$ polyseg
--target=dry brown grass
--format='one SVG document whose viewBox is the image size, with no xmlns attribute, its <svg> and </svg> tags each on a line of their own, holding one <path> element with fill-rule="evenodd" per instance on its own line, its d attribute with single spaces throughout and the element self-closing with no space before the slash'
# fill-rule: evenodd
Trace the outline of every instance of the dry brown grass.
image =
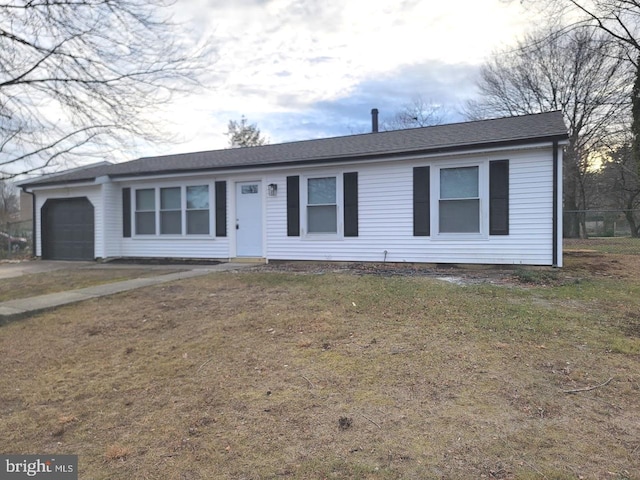
<svg viewBox="0 0 640 480">
<path fill-rule="evenodd" d="M 244 272 L 215 274 L 90 301 L 1 327 L 0 452 L 78 454 L 81 479 L 321 479 L 325 478 L 376 479 L 475 478 L 534 479 L 640 479 L 640 369 L 640 284 L 624 272 L 633 262 L 623 257 L 613 265 L 596 256 L 568 258 L 569 267 L 561 272 L 542 269 L 522 283 L 524 272 L 505 272 L 500 283 L 453 285 L 426 276 L 398 277 L 358 272 Z M 610 384 L 588 392 L 569 394 L 563 391 L 596 385 L 612 377 Z"/>
<path fill-rule="evenodd" d="M 131 453 L 130 448 L 117 444 L 108 446 L 105 455 L 105 461 L 115 461 L 120 460 L 124 461 Z"/>
<path fill-rule="evenodd" d="M 565 250 L 590 250 L 602 253 L 632 255 L 640 255 L 640 238 L 624 237 L 595 237 L 586 239 L 565 239 L 563 240 Z"/>
<path fill-rule="evenodd" d="M 150 276 L 161 275 L 179 271 L 179 269 L 120 268 L 112 266 L 97 266 L 92 268 L 87 267 L 75 270 L 58 270 L 50 272 L 25 275 L 0 280 L 0 302 L 11 300 L 88 287 L 103 284 Z"/>
</svg>

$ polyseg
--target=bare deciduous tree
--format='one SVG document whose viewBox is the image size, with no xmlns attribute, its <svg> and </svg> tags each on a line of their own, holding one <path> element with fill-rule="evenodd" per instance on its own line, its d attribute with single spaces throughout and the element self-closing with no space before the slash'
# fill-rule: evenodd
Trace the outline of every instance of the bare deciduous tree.
<svg viewBox="0 0 640 480">
<path fill-rule="evenodd" d="M 577 25 L 586 24 L 598 27 L 613 39 L 637 53 L 629 58 L 634 62 L 640 52 L 640 41 L 638 35 L 640 27 L 640 0 L 559 0 L 574 9 L 583 16 L 577 20 Z"/>
<path fill-rule="evenodd" d="M 425 98 L 419 95 L 413 98 L 411 102 L 403 106 L 402 110 L 396 113 L 392 119 L 384 122 L 382 126 L 384 130 L 394 130 L 439 125 L 445 123 L 449 114 L 448 110 L 442 105 Z"/>
<path fill-rule="evenodd" d="M 6 181 L 0 181 L 0 223 L 5 223 L 10 221 L 19 211 L 19 198 L 17 190 L 14 185 Z"/>
<path fill-rule="evenodd" d="M 59 161 L 89 155 L 103 155 L 116 146 L 128 140 L 143 139 L 152 141 L 161 138 L 149 114 L 151 108 L 169 100 L 174 92 L 195 86 L 204 54 L 177 37 L 175 27 L 163 15 L 169 5 L 166 0 L 6 0 L 0 3 L 0 178 L 10 178 L 20 174 L 51 171 Z"/>
<path fill-rule="evenodd" d="M 606 154 L 607 160 L 598 174 L 598 186 L 603 193 L 600 207 L 622 211 L 630 227 L 631 235 L 635 237 L 640 237 L 640 217 L 637 213 L 640 209 L 640 177 L 638 173 L 637 158 L 633 153 L 633 147 L 630 141 L 612 147 Z"/>
<path fill-rule="evenodd" d="M 565 30 L 587 27 L 595 27 L 605 33 L 610 38 L 626 48 L 628 55 L 627 59 L 634 63 L 640 52 L 640 0 L 504 0 L 509 3 L 517 1 L 529 9 L 548 18 L 553 18 L 566 23 Z"/>
<path fill-rule="evenodd" d="M 597 30 L 581 28 L 568 30 L 556 27 L 528 35 L 512 50 L 497 53 L 482 69 L 479 84 L 482 99 L 467 103 L 466 110 L 467 117 L 475 119 L 498 115 L 509 116 L 535 113 L 552 110 L 562 110 L 569 129 L 569 144 L 564 157 L 564 211 L 578 211 L 588 207 L 588 172 L 591 167 L 590 156 L 614 135 L 618 135 L 624 130 L 628 112 L 631 72 L 629 65 L 621 55 L 619 44 Z M 573 237 L 586 233 L 583 216 L 566 217 L 564 235 Z"/>
</svg>

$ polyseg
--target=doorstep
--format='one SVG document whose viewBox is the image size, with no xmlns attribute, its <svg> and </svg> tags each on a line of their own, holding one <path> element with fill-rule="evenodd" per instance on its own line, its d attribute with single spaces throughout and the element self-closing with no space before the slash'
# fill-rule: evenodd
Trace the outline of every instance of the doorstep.
<svg viewBox="0 0 640 480">
<path fill-rule="evenodd" d="M 268 262 L 267 258 L 261 257 L 234 257 L 229 259 L 230 262 L 235 263 L 240 263 L 267 264 Z"/>
</svg>

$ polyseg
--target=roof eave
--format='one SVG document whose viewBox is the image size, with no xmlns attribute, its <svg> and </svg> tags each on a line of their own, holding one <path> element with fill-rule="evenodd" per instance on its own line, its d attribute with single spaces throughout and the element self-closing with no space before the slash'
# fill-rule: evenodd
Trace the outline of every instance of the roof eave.
<svg viewBox="0 0 640 480">
<path fill-rule="evenodd" d="M 75 186 L 79 184 L 83 184 L 92 186 L 96 184 L 96 179 L 99 177 L 90 177 L 81 179 L 61 181 L 55 182 L 54 181 L 33 183 L 21 183 L 17 185 L 22 188 L 31 189 L 33 188 L 63 186 L 71 185 Z"/>
<path fill-rule="evenodd" d="M 567 133 L 528 138 L 475 143 L 471 144 L 453 145 L 412 150 L 400 150 L 388 152 L 370 153 L 363 154 L 315 158 L 265 163 L 249 163 L 241 165 L 230 165 L 195 168 L 181 168 L 158 171 L 156 170 L 106 175 L 111 179 L 125 179 L 131 177 L 137 177 L 156 174 L 169 175 L 174 174 L 197 173 L 227 170 L 231 169 L 236 170 L 322 164 L 333 163 L 360 162 L 370 160 L 382 160 L 406 155 L 417 156 L 425 156 L 477 150 L 487 150 L 512 146 L 542 144 L 557 141 L 560 145 L 564 145 L 569 137 Z M 74 186 L 82 184 L 94 184 L 98 176 L 73 180 L 59 181 L 52 179 L 50 181 L 29 183 L 24 181 L 19 184 L 23 188 L 42 188 L 60 186 Z"/>
<path fill-rule="evenodd" d="M 331 157 L 321 157 L 309 159 L 263 163 L 251 163 L 240 165 L 215 166 L 192 169 L 173 169 L 158 171 L 147 171 L 108 175 L 112 179 L 121 179 L 152 174 L 160 174 L 165 175 L 210 172 L 214 171 L 255 169 L 263 168 L 338 163 L 358 162 L 376 159 L 377 160 L 407 155 L 416 156 L 424 156 L 478 150 L 485 150 L 522 145 L 531 145 L 556 142 L 563 146 L 568 138 L 568 134 L 560 134 L 526 139 L 489 142 L 453 146 L 437 147 L 408 151 L 404 150 L 400 151 Z"/>
</svg>

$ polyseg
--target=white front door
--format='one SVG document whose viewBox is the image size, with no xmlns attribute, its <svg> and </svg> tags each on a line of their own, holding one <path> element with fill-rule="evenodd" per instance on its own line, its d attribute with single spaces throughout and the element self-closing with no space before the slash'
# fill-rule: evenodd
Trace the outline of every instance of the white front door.
<svg viewBox="0 0 640 480">
<path fill-rule="evenodd" d="M 261 201 L 262 195 L 260 182 L 244 182 L 236 184 L 236 256 L 241 257 L 263 257 L 262 238 L 262 212 Z"/>
</svg>

